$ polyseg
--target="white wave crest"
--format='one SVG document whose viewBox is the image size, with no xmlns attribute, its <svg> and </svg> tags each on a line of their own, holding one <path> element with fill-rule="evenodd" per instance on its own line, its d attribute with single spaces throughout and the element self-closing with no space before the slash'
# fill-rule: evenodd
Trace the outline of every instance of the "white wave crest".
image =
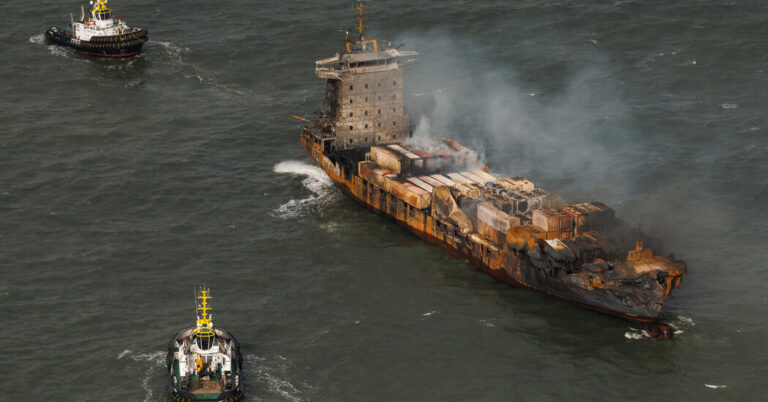
<svg viewBox="0 0 768 402">
<path fill-rule="evenodd" d="M 646 332 L 635 328 L 631 328 L 630 331 L 625 332 L 624 336 L 628 339 L 635 340 L 642 339 L 648 336 Z"/>
<path fill-rule="evenodd" d="M 35 44 L 43 44 L 45 40 L 45 38 L 44 34 L 39 34 L 31 36 L 28 40 L 29 42 Z"/>
<path fill-rule="evenodd" d="M 334 195 L 332 182 L 323 170 L 318 167 L 299 161 L 290 160 L 281 162 L 275 165 L 273 169 L 275 173 L 285 173 L 300 176 L 304 176 L 302 183 L 306 189 L 310 190 L 313 194 L 308 197 L 303 199 L 292 199 L 278 207 L 273 211 L 275 216 L 283 218 L 291 218 L 299 215 L 309 207 L 314 206 L 323 205 L 331 201 Z"/>
<path fill-rule="evenodd" d="M 725 110 L 730 110 L 737 109 L 738 107 L 738 105 L 734 103 L 724 103 L 720 106 Z"/>
<path fill-rule="evenodd" d="M 728 386 L 724 385 L 719 385 L 707 384 L 703 384 L 708 388 L 715 389 L 725 388 Z"/>
<path fill-rule="evenodd" d="M 300 395 L 302 392 L 287 379 L 281 378 L 283 374 L 288 368 L 290 362 L 279 354 L 273 362 L 267 362 L 267 358 L 251 355 L 245 357 L 245 364 L 249 376 L 255 375 L 257 381 L 265 383 L 269 392 L 279 395 L 286 400 L 298 402 L 303 400 Z"/>
<path fill-rule="evenodd" d="M 144 376 L 141 384 L 142 388 L 145 392 L 144 402 L 150 401 L 154 392 L 150 385 L 150 383 L 156 369 L 165 364 L 165 360 L 166 352 L 161 351 L 145 353 L 135 353 L 128 349 L 126 349 L 117 356 L 117 359 L 121 359 L 126 356 L 137 362 L 150 362 L 144 373 Z"/>
<path fill-rule="evenodd" d="M 167 52 L 169 56 L 176 58 L 176 59 L 180 61 L 182 53 L 187 52 L 191 49 L 176 46 L 170 42 L 164 41 L 148 41 L 147 44 L 151 46 L 157 46 L 163 48 Z"/>
<path fill-rule="evenodd" d="M 62 46 L 56 45 L 49 45 L 47 47 L 51 55 L 59 56 L 69 58 L 71 52 L 66 48 Z"/>
</svg>

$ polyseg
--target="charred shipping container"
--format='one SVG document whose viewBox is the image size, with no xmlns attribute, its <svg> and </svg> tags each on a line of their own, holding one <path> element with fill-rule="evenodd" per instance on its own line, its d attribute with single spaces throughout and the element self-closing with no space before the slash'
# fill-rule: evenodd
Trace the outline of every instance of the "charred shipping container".
<svg viewBox="0 0 768 402">
<path fill-rule="evenodd" d="M 360 24 L 356 35 L 346 37 L 343 50 L 333 57 L 316 62 L 315 75 L 328 81 L 318 120 L 303 129 L 300 137 L 303 148 L 320 165 L 343 192 L 365 207 L 401 225 L 418 236 L 435 243 L 470 261 L 479 269 L 502 281 L 536 290 L 581 306 L 636 321 L 655 322 L 666 299 L 687 274 L 684 262 L 656 255 L 640 241 L 630 227 L 615 216 L 612 209 L 599 202 L 568 204 L 560 197 L 538 188 L 530 181 L 521 177 L 496 177 L 480 162 L 476 152 L 450 139 L 443 138 L 428 147 L 418 147 L 408 142 L 412 129 L 402 104 L 403 72 L 416 64 L 417 53 L 380 45 L 377 40 L 365 38 L 360 5 Z"/>
</svg>

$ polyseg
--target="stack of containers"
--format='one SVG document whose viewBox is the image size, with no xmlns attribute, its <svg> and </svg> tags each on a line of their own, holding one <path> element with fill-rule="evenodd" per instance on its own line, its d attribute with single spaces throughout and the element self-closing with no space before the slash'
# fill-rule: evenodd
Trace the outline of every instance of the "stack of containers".
<svg viewBox="0 0 768 402">
<path fill-rule="evenodd" d="M 546 208 L 542 209 L 537 209 L 532 211 L 532 224 L 543 232 L 545 233 L 545 239 L 567 239 L 571 238 L 573 232 L 571 216 L 558 209 Z"/>
</svg>

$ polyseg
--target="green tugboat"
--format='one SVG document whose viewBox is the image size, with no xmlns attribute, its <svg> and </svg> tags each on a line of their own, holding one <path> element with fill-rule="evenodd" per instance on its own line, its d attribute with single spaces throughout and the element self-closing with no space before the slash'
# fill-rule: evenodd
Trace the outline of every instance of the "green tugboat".
<svg viewBox="0 0 768 402">
<path fill-rule="evenodd" d="M 195 295 L 196 311 L 196 326 L 181 331 L 174 336 L 169 343 L 166 362 L 169 376 L 170 397 L 176 401 L 241 401 L 244 397 L 244 387 L 242 371 L 242 359 L 239 343 L 231 333 L 219 328 L 214 328 L 210 306 L 208 302 L 211 298 L 209 288 L 198 288 Z"/>
</svg>

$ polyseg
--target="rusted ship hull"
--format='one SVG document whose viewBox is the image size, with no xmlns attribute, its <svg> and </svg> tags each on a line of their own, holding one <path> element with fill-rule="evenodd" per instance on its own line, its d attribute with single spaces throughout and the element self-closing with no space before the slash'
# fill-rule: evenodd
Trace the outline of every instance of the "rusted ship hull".
<svg viewBox="0 0 768 402">
<path fill-rule="evenodd" d="M 515 245 L 520 239 L 515 237 L 515 230 L 511 229 L 507 235 L 508 242 L 501 246 L 492 243 L 474 233 L 458 233 L 457 228 L 442 224 L 426 210 L 421 210 L 395 201 L 392 194 L 374 189 L 357 174 L 356 164 L 359 160 L 345 160 L 337 155 L 326 155 L 321 144 L 313 140 L 310 130 L 305 129 L 301 136 L 301 144 L 310 157 L 323 169 L 342 192 L 366 208 L 398 224 L 414 234 L 432 243 L 443 247 L 456 256 L 468 260 L 479 270 L 503 282 L 516 286 L 531 289 L 582 307 L 637 322 L 655 322 L 668 295 L 680 282 L 686 271 L 684 263 L 677 261 L 668 261 L 678 269 L 671 274 L 655 271 L 646 272 L 638 275 L 627 275 L 620 270 L 631 261 L 619 262 L 613 273 L 586 272 L 569 273 L 565 270 L 535 263 L 529 255 L 532 251 Z"/>
<path fill-rule="evenodd" d="M 404 71 L 415 67 L 419 53 L 399 49 L 364 36 L 363 4 L 359 4 L 357 35 L 346 33 L 344 50 L 331 57 L 315 61 L 315 75 L 326 81 L 325 92 L 317 118 L 302 130 L 301 145 L 344 193 L 365 207 L 397 223 L 418 236 L 443 247 L 501 281 L 534 290 L 591 309 L 641 322 L 655 322 L 665 300 L 686 274 L 685 263 L 656 255 L 641 242 L 639 228 L 636 238 L 628 225 L 616 218 L 611 208 L 599 202 L 567 204 L 563 198 L 537 187 L 523 177 L 498 177 L 480 162 L 476 152 L 446 137 L 417 143 L 411 140 L 413 129 L 403 101 Z M 666 336 L 666 329 L 650 324 L 652 332 Z"/>
</svg>

